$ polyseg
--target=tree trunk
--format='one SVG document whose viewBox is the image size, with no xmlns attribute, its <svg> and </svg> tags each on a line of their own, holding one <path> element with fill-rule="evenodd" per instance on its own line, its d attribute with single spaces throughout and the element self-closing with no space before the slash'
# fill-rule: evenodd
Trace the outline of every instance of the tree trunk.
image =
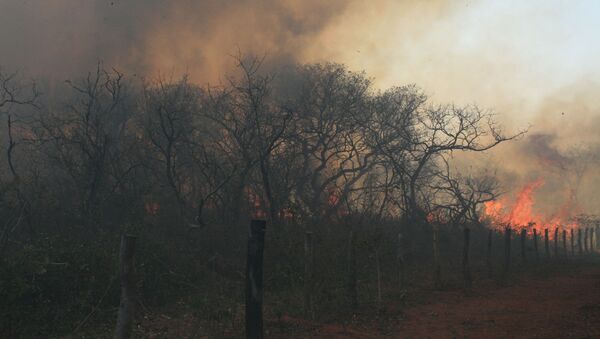
<svg viewBox="0 0 600 339">
<path fill-rule="evenodd" d="M 588 236 L 589 232 L 587 231 L 590 230 L 586 227 L 584 231 L 584 252 L 588 253 L 589 252 L 588 241 Z"/>
<path fill-rule="evenodd" d="M 266 221 L 262 220 L 252 220 L 248 239 L 245 287 L 246 309 L 246 338 L 251 339 L 258 339 L 264 337 L 263 328 L 263 316 L 262 312 L 263 292 L 263 264 L 264 242 L 266 227 Z"/>
<path fill-rule="evenodd" d="M 120 252 L 120 269 L 119 273 L 121 284 L 121 298 L 118 313 L 117 323 L 114 338 L 117 339 L 125 339 L 131 337 L 131 330 L 134 314 L 134 309 L 135 303 L 134 298 L 134 282 L 133 278 L 134 264 L 134 257 L 136 237 L 131 235 L 123 235 L 121 239 Z"/>
<path fill-rule="evenodd" d="M 466 227 L 465 227 L 464 232 L 464 236 L 463 259 L 463 272 L 464 278 L 465 288 L 470 288 L 471 286 L 472 280 L 469 265 L 469 258 L 470 236 L 470 229 Z"/>
<path fill-rule="evenodd" d="M 304 272 L 304 283 L 305 287 L 304 296 L 304 305 L 305 317 L 310 319 L 314 319 L 313 304 L 312 300 L 313 280 L 314 254 L 313 243 L 313 232 L 306 232 L 305 234 L 304 255 L 305 253 Z"/>
<path fill-rule="evenodd" d="M 269 217 L 272 224 L 276 224 L 278 220 L 277 209 L 278 211 L 277 205 L 274 199 L 272 191 L 270 177 L 269 173 L 270 173 L 269 169 L 270 167 L 268 157 L 270 155 L 265 155 L 260 157 L 260 168 L 266 200 L 267 200 Z"/>
</svg>

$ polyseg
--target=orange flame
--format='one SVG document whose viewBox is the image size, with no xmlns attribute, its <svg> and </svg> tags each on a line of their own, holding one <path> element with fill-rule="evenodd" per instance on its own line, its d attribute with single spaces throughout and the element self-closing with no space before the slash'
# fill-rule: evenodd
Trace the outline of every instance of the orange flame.
<svg viewBox="0 0 600 339">
<path fill-rule="evenodd" d="M 571 208 L 572 203 L 569 199 L 559 210 L 555 215 L 549 216 L 534 212 L 535 198 L 535 191 L 544 185 L 544 180 L 540 178 L 526 184 L 517 194 L 513 202 L 511 204 L 507 198 L 491 201 L 484 203 L 483 215 L 482 219 L 490 222 L 491 227 L 498 229 L 509 226 L 513 228 L 521 229 L 525 228 L 528 234 L 533 234 L 533 228 L 540 230 L 546 228 L 550 230 L 559 227 L 567 230 L 579 227 L 576 222 L 572 220 L 575 210 Z"/>
</svg>

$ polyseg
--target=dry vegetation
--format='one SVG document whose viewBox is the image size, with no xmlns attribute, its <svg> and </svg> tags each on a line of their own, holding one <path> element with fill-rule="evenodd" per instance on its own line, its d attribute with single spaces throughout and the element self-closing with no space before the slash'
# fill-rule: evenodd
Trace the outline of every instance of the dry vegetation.
<svg viewBox="0 0 600 339">
<path fill-rule="evenodd" d="M 388 319 L 397 318 L 399 310 L 385 314 L 388 304 L 404 305 L 435 286 L 439 289 L 464 288 L 463 229 L 471 230 L 470 273 L 476 283 L 484 277 L 499 280 L 503 249 L 502 234 L 492 233 L 492 261 L 487 261 L 488 230 L 480 215 L 483 203 L 496 199 L 501 189 L 490 172 L 460 173 L 451 165 L 452 152 L 483 152 L 524 133 L 505 134 L 490 113 L 477 107 L 433 103 L 415 85 L 376 91 L 367 76 L 337 64 L 296 65 L 273 72 L 262 71 L 259 59 L 239 57 L 237 74 L 219 86 L 197 86 L 186 78 L 139 80 L 102 65 L 84 77 L 39 90 L 15 74 L 0 72 L 0 105 L 4 155 L 0 182 L 0 337 L 74 336 L 110 337 L 120 299 L 116 265 L 119 237 L 126 232 L 138 236 L 135 267 L 137 318 L 134 333 L 145 336 L 192 337 L 239 336 L 243 327 L 243 289 L 247 231 L 250 218 L 268 219 L 265 255 L 265 316 L 267 327 L 279 333 L 317 327 L 324 323 L 351 324 L 362 314 Z M 306 281 L 305 233 L 312 233 L 314 257 L 310 283 Z M 515 236 L 513 257 L 518 255 L 519 241 Z"/>
</svg>

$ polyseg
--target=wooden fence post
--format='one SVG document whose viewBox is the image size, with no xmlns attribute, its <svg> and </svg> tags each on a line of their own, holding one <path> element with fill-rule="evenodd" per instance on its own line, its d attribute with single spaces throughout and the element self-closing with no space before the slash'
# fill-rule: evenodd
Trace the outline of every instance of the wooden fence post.
<svg viewBox="0 0 600 339">
<path fill-rule="evenodd" d="M 504 270 L 503 274 L 505 280 L 507 276 L 509 271 L 511 258 L 511 230 L 510 226 L 507 226 L 505 230 L 505 255 L 504 266 Z"/>
<path fill-rule="evenodd" d="M 568 256 L 567 249 L 568 249 L 567 244 L 567 231 L 565 230 L 564 229 L 562 234 L 563 238 L 563 242 L 564 252 L 564 257 L 566 257 Z"/>
<path fill-rule="evenodd" d="M 586 226 L 585 230 L 583 243 L 584 249 L 585 252 L 588 253 L 590 252 L 590 228 Z"/>
<path fill-rule="evenodd" d="M 313 281 L 314 254 L 313 241 L 313 233 L 309 231 L 305 232 L 304 257 L 305 260 L 304 265 L 304 308 L 305 318 L 313 319 L 314 316 L 312 299 Z"/>
<path fill-rule="evenodd" d="M 554 254 L 555 258 L 558 258 L 558 245 L 559 235 L 559 231 L 558 226 L 555 230 L 554 235 Z"/>
<path fill-rule="evenodd" d="M 125 339 L 131 337 L 131 329 L 134 316 L 134 309 L 135 305 L 134 296 L 134 282 L 133 278 L 134 264 L 134 257 L 136 237 L 131 235 L 123 235 L 121 239 L 119 259 L 120 259 L 119 268 L 119 276 L 121 284 L 121 296 L 114 339 Z"/>
<path fill-rule="evenodd" d="M 358 306 L 357 276 L 356 265 L 356 254 L 354 242 L 354 233 L 351 229 L 349 236 L 348 249 L 348 283 L 347 281 L 348 296 L 351 306 L 355 308 Z"/>
<path fill-rule="evenodd" d="M 434 266 L 434 287 L 437 289 L 441 288 L 442 284 L 441 277 L 441 267 L 439 259 L 438 235 L 438 228 L 434 224 L 433 229 L 433 233 L 432 237 L 433 242 Z"/>
<path fill-rule="evenodd" d="M 544 230 L 545 240 L 545 247 L 546 257 L 549 258 L 550 258 L 549 241 L 549 230 L 547 229 Z"/>
<path fill-rule="evenodd" d="M 492 260 L 492 245 L 493 231 L 491 228 L 488 232 L 487 247 L 486 266 L 487 264 L 488 274 L 491 279 L 493 273 Z"/>
<path fill-rule="evenodd" d="M 534 248 L 536 259 L 537 260 L 539 260 L 538 241 L 538 238 L 537 229 L 534 228 L 533 231 Z"/>
<path fill-rule="evenodd" d="M 582 231 L 580 227 L 578 230 L 578 245 L 579 255 L 582 255 L 583 251 L 582 236 Z"/>
<path fill-rule="evenodd" d="M 264 337 L 263 326 L 262 304 L 263 300 L 263 264 L 264 242 L 266 227 L 266 220 L 251 220 L 250 231 L 248 238 L 247 257 L 245 286 L 246 308 L 246 338 L 251 339 L 261 339 Z"/>
<path fill-rule="evenodd" d="M 464 236 L 463 259 L 463 272 L 464 278 L 465 288 L 470 288 L 471 286 L 472 280 L 469 265 L 469 258 L 470 236 L 470 230 L 467 226 L 464 229 Z"/>
<path fill-rule="evenodd" d="M 376 245 L 375 250 L 375 258 L 376 264 L 377 296 L 377 308 L 381 310 L 382 304 L 382 295 L 381 274 L 381 267 L 380 260 L 379 249 Z"/>
<path fill-rule="evenodd" d="M 401 289 L 404 288 L 405 280 L 405 268 L 403 244 L 402 235 L 401 233 L 398 233 L 397 242 L 398 240 L 397 249 L 397 258 L 399 286 Z"/>
<path fill-rule="evenodd" d="M 571 243 L 571 253 L 574 257 L 575 255 L 575 250 L 574 233 L 574 229 L 572 228 L 570 229 Z"/>
<path fill-rule="evenodd" d="M 521 259 L 523 263 L 526 263 L 527 259 L 526 258 L 526 235 L 527 231 L 524 227 L 521 231 L 520 237 L 521 247 Z"/>
</svg>

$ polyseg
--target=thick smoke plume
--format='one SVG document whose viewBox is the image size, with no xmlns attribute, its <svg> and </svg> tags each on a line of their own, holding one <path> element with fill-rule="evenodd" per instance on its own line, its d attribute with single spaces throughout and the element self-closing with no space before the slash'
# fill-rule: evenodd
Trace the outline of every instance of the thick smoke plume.
<svg viewBox="0 0 600 339">
<path fill-rule="evenodd" d="M 117 0 L 94 0 L 18 1 L 2 0 L 0 4 L 2 62 L 3 66 L 25 68 L 29 73 L 64 77 L 87 70 L 99 60 L 132 73 L 166 72 L 171 73 L 190 73 L 196 81 L 218 80 L 232 63 L 230 56 L 239 49 L 245 53 L 266 54 L 275 59 L 287 59 L 296 60 L 304 47 L 337 15 L 343 12 L 346 1 L 335 0 L 326 2 L 313 0 L 305 1 L 298 0 L 226 1 L 211 0 L 203 1 L 176 0 L 172 1 L 156 0 L 131 1 Z"/>
</svg>

